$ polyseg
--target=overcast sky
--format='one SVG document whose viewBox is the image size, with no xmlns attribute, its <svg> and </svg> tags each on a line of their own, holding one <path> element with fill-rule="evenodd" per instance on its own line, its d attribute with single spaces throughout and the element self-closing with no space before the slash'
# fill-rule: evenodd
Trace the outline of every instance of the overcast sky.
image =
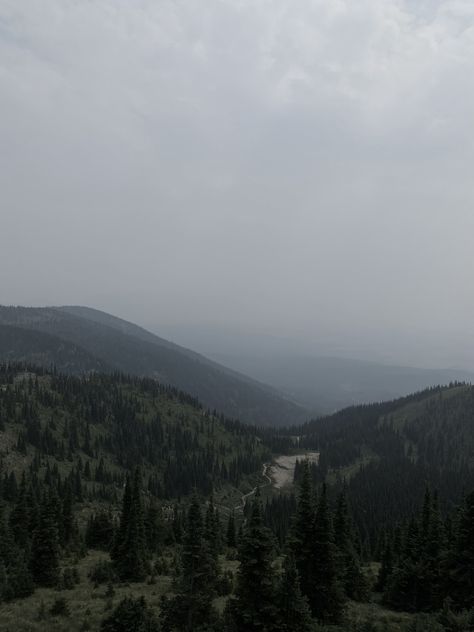
<svg viewBox="0 0 474 632">
<path fill-rule="evenodd" d="M 470 0 L 40 0 L 0 0 L 0 302 L 6 304 L 90 304 L 147 325 L 184 328 L 218 326 L 230 330 L 310 341 L 372 338 L 388 347 L 437 339 L 446 343 L 439 362 L 459 365 L 474 339 L 474 4 Z M 430 350 L 426 348 L 408 362 L 426 363 Z"/>
</svg>

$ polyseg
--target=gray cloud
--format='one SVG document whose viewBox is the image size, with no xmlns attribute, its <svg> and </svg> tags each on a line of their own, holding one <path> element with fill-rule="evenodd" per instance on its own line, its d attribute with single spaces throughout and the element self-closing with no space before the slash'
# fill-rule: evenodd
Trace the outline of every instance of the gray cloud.
<svg viewBox="0 0 474 632">
<path fill-rule="evenodd" d="M 145 323 L 222 324 L 242 330 L 310 340 L 371 340 L 395 355 L 401 339 L 422 341 L 416 355 L 403 351 L 409 361 L 467 363 L 474 343 L 473 311 L 474 145 L 474 9 L 471 1 L 335 0 L 267 0 L 151 1 L 3 0 L 0 9 L 0 181 L 2 194 L 0 244 L 2 303 L 87 303 Z M 446 340 L 446 346 L 432 359 L 433 340 Z"/>
</svg>

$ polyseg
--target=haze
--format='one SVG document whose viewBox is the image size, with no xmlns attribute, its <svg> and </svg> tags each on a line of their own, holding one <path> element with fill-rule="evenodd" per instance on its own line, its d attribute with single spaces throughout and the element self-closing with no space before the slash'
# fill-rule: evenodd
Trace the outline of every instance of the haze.
<svg viewBox="0 0 474 632">
<path fill-rule="evenodd" d="M 84 304 L 103 309 L 205 350 L 222 339 L 234 347 L 258 339 L 259 349 L 279 347 L 430 366 L 474 367 L 473 237 L 474 233 L 474 7 L 472 1 L 278 0 L 138 1 L 0 0 L 0 186 L 0 304 Z"/>
</svg>

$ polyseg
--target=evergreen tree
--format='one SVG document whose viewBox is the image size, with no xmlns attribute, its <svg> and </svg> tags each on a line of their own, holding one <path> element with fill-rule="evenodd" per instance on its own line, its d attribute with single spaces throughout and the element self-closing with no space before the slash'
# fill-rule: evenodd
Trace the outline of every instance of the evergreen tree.
<svg viewBox="0 0 474 632">
<path fill-rule="evenodd" d="M 466 498 L 462 506 L 459 517 L 454 544 L 454 548 L 450 556 L 445 590 L 457 607 L 469 609 L 474 607 L 474 492 L 471 492 Z"/>
<path fill-rule="evenodd" d="M 196 632 L 205 629 L 216 621 L 217 617 L 212 605 L 217 577 L 217 568 L 216 561 L 204 536 L 204 527 L 198 497 L 194 495 L 188 512 L 181 556 L 181 566 L 179 575 L 176 579 L 177 594 L 172 598 L 163 600 L 161 608 L 162 612 L 161 619 L 165 630 L 177 630 L 184 632 Z"/>
<path fill-rule="evenodd" d="M 146 512 L 145 523 L 145 530 L 147 546 L 148 550 L 151 552 L 157 553 L 164 538 L 164 532 L 165 530 L 160 511 L 155 502 L 151 501 Z"/>
<path fill-rule="evenodd" d="M 334 544 L 331 515 L 327 500 L 326 487 L 324 483 L 320 495 L 317 510 L 314 531 L 313 554 L 315 559 L 313 584 L 315 592 L 310 602 L 314 616 L 323 623 L 339 623 L 343 610 L 343 594 L 337 577 L 336 558 L 336 549 Z"/>
<path fill-rule="evenodd" d="M 392 547 L 391 543 L 389 539 L 387 539 L 385 545 L 382 556 L 381 565 L 378 574 L 376 586 L 376 590 L 382 592 L 385 590 L 387 583 L 388 578 L 389 578 L 393 571 L 393 562 Z"/>
<path fill-rule="evenodd" d="M 160 626 L 158 620 L 152 610 L 147 605 L 143 597 L 135 599 L 130 597 L 123 598 L 110 616 L 105 618 L 101 624 L 100 632 L 160 632 Z"/>
<path fill-rule="evenodd" d="M 38 525 L 33 535 L 30 566 L 34 581 L 37 585 L 44 586 L 56 586 L 59 580 L 60 573 L 59 564 L 59 540 L 57 518 L 57 500 L 52 493 L 44 496 L 41 505 L 39 515 Z"/>
<path fill-rule="evenodd" d="M 141 495 L 141 481 L 140 470 L 136 468 L 132 484 L 127 478 L 123 501 L 120 525 L 112 553 L 112 557 L 117 574 L 122 580 L 141 581 L 145 578 L 147 572 L 146 551 L 146 543 Z"/>
<path fill-rule="evenodd" d="M 300 580 L 302 594 L 306 596 L 309 602 L 312 612 L 317 612 L 313 601 L 316 599 L 314 578 L 315 574 L 314 541 L 315 516 L 310 469 L 308 461 L 303 462 L 298 498 L 297 509 L 293 525 L 290 536 L 290 546 L 294 554 L 296 564 Z"/>
<path fill-rule="evenodd" d="M 23 473 L 20 485 L 19 493 L 15 505 L 10 514 L 10 525 L 15 541 L 19 547 L 25 550 L 30 547 L 30 531 L 29 527 L 30 513 L 30 508 L 28 504 L 28 493 L 25 473 Z"/>
<path fill-rule="evenodd" d="M 73 495 L 70 483 L 66 483 L 63 493 L 61 512 L 60 535 L 61 545 L 64 547 L 71 543 L 75 530 L 75 526 L 73 514 Z"/>
<path fill-rule="evenodd" d="M 355 538 L 347 498 L 347 492 L 345 486 L 338 497 L 336 510 L 334 520 L 334 537 L 337 551 L 336 556 L 336 561 L 337 573 L 345 593 L 350 598 L 355 600 L 362 601 L 367 598 L 369 590 L 368 583 L 361 569 L 360 559 L 355 546 Z"/>
<path fill-rule="evenodd" d="M 9 591 L 13 599 L 14 598 L 24 598 L 29 596 L 33 593 L 34 589 L 33 579 L 27 563 L 26 555 L 19 550 L 15 564 L 10 567 L 8 575 Z"/>
<path fill-rule="evenodd" d="M 283 568 L 283 574 L 281 578 L 277 596 L 277 603 L 279 611 L 279 617 L 278 632 L 310 632 L 314 629 L 314 625 L 307 599 L 301 593 L 299 578 L 293 553 L 289 553 L 285 558 Z"/>
<path fill-rule="evenodd" d="M 226 534 L 226 543 L 229 548 L 235 548 L 237 543 L 236 537 L 235 516 L 234 510 L 232 510 L 229 515 Z"/>
<path fill-rule="evenodd" d="M 211 552 L 216 560 L 221 549 L 221 530 L 219 516 L 214 504 L 213 495 L 211 495 L 206 512 L 204 530 L 204 536 L 208 543 Z"/>
<path fill-rule="evenodd" d="M 235 596 L 228 606 L 237 632 L 270 632 L 278 630 L 278 621 L 277 592 L 275 572 L 273 566 L 274 543 L 271 531 L 264 525 L 260 497 L 258 491 L 252 505 L 250 517 L 244 527 L 242 536 L 239 546 L 239 553 L 240 567 L 238 572 Z"/>
</svg>

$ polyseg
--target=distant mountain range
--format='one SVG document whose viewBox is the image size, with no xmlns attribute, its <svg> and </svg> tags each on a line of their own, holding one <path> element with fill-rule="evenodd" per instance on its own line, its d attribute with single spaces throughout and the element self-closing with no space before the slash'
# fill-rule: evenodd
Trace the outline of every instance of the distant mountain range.
<svg viewBox="0 0 474 632">
<path fill-rule="evenodd" d="M 465 370 L 451 369 L 432 369 L 387 365 L 379 363 L 345 358 L 272 353 L 274 354 L 242 355 L 232 354 L 212 354 L 212 358 L 234 369 L 272 386 L 304 407 L 326 413 L 330 413 L 351 405 L 396 399 L 431 386 L 444 385 L 457 381 L 474 382 L 474 374 Z"/>
<path fill-rule="evenodd" d="M 140 376 L 151 376 L 163 383 L 172 385 L 196 397 L 207 407 L 250 423 L 275 426 L 299 424 L 316 415 L 325 414 L 356 404 L 395 399 L 428 387 L 458 381 L 473 382 L 474 374 L 456 369 L 427 369 L 389 365 L 353 359 L 311 356 L 268 349 L 260 351 L 256 340 L 254 355 L 242 346 L 242 353 L 232 352 L 222 342 L 222 351 L 202 355 L 164 339 L 139 326 L 99 310 L 80 306 L 49 307 L 45 308 L 0 306 L 0 360 L 24 361 L 48 367 L 54 364 L 59 371 L 77 374 L 93 371 L 98 372 L 118 371 Z"/>
<path fill-rule="evenodd" d="M 163 339 L 136 325 L 101 311 L 79 306 L 37 308 L 0 306 L 0 360 L 23 361 L 45 366 L 55 365 L 59 371 L 75 374 L 92 371 L 119 371 L 130 374 L 153 377 L 165 384 L 170 384 L 198 398 L 205 406 L 246 422 L 267 425 L 285 425 L 304 422 L 310 415 L 309 411 L 281 394 L 277 390 L 208 359 L 201 355 Z"/>
</svg>

